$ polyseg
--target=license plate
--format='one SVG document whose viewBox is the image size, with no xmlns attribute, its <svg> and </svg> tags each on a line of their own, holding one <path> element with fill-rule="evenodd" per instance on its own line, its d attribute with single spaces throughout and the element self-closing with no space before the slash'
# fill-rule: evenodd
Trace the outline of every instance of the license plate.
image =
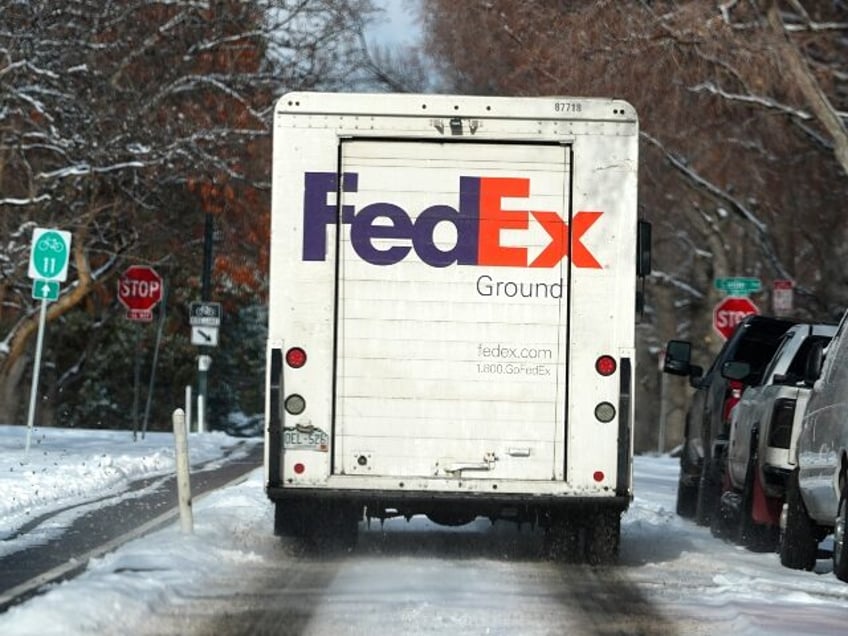
<svg viewBox="0 0 848 636">
<path fill-rule="evenodd" d="M 289 449 L 328 451 L 329 445 L 329 439 L 328 434 L 323 431 L 316 429 L 311 430 L 285 429 L 283 432 L 283 442 L 284 448 Z"/>
</svg>

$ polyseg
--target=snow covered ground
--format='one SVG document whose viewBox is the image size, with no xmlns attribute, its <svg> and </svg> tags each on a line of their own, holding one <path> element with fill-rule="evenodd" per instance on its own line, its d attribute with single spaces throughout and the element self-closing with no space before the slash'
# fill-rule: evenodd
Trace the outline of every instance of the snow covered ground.
<svg viewBox="0 0 848 636">
<path fill-rule="evenodd" d="M 713 538 L 708 531 L 676 516 L 673 511 L 677 468 L 675 459 L 666 456 L 636 458 L 636 499 L 624 518 L 620 571 L 687 634 L 713 634 L 716 620 L 736 634 L 845 634 L 848 621 L 848 585 L 834 579 L 828 560 L 820 560 L 815 572 L 794 572 L 781 567 L 776 554 L 756 554 Z M 142 626 L 153 608 L 169 603 L 180 591 L 211 581 L 230 568 L 250 568 L 277 540 L 271 534 L 273 511 L 262 490 L 262 471 L 257 469 L 245 482 L 211 494 L 194 503 L 194 534 L 183 534 L 178 524 L 133 541 L 111 553 L 92 560 L 83 574 L 0 615 L 1 635 L 115 634 L 115 617 L 120 616 L 120 633 L 134 633 L 133 625 Z M 121 492 L 132 479 L 174 470 L 173 435 L 149 432 L 145 439 L 134 442 L 128 432 L 51 429 L 37 429 L 28 455 L 24 455 L 25 427 L 0 427 L 0 577 L 3 555 L 25 548 L 36 532 L 18 537 L 15 530 L 26 521 L 50 509 L 62 509 L 72 502 L 92 501 L 100 495 Z M 218 433 L 190 436 L 189 445 L 193 462 L 218 458 L 241 440 Z M 61 523 L 56 523 L 40 532 L 61 532 Z"/>
</svg>

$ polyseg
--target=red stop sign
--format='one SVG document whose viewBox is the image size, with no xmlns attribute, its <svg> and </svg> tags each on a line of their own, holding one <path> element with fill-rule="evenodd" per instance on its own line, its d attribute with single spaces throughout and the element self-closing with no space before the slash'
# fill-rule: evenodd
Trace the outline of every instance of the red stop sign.
<svg viewBox="0 0 848 636">
<path fill-rule="evenodd" d="M 724 339 L 728 339 L 739 322 L 749 315 L 760 313 L 758 308 L 750 299 L 743 297 L 728 297 L 719 302 L 714 308 L 713 313 L 713 327 Z"/>
<path fill-rule="evenodd" d="M 152 310 L 160 301 L 162 297 L 163 285 L 162 280 L 158 273 L 151 267 L 134 265 L 129 267 L 118 280 L 118 297 L 121 302 L 128 310 L 127 317 L 133 320 L 142 320 L 147 321 L 152 319 Z"/>
</svg>

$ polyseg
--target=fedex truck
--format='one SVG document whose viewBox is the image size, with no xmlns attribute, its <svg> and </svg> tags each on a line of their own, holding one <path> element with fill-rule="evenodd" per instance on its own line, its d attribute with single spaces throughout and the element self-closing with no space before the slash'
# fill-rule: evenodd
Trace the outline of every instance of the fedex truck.
<svg viewBox="0 0 848 636">
<path fill-rule="evenodd" d="M 637 222 L 637 115 L 627 102 L 607 99 L 478 97 L 473 96 L 294 93 L 281 97 L 275 109 L 266 410 L 266 493 L 276 505 L 275 533 L 308 539 L 331 538 L 353 543 L 362 518 L 426 515 L 437 523 L 458 525 L 480 516 L 536 524 L 546 529 L 552 548 L 569 551 L 592 562 L 612 561 L 618 548 L 621 513 L 632 499 L 632 440 L 637 278 L 648 269 L 647 226 Z"/>
</svg>

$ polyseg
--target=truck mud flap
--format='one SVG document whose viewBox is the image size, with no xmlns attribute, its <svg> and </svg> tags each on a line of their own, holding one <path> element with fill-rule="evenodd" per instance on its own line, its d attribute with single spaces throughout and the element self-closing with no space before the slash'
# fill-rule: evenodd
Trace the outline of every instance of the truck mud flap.
<svg viewBox="0 0 848 636">
<path fill-rule="evenodd" d="M 616 494 L 620 496 L 630 496 L 630 467 L 631 428 L 630 416 L 632 367 L 630 358 L 622 358 L 620 368 L 619 428 L 618 439 L 618 452 L 617 473 Z"/>
<path fill-rule="evenodd" d="M 268 463 L 268 487 L 280 486 L 282 482 L 281 462 L 282 446 L 282 422 L 281 418 L 282 364 L 283 358 L 281 349 L 274 348 L 271 353 L 271 360 L 269 394 L 269 413 L 268 430 L 269 434 Z"/>
</svg>

